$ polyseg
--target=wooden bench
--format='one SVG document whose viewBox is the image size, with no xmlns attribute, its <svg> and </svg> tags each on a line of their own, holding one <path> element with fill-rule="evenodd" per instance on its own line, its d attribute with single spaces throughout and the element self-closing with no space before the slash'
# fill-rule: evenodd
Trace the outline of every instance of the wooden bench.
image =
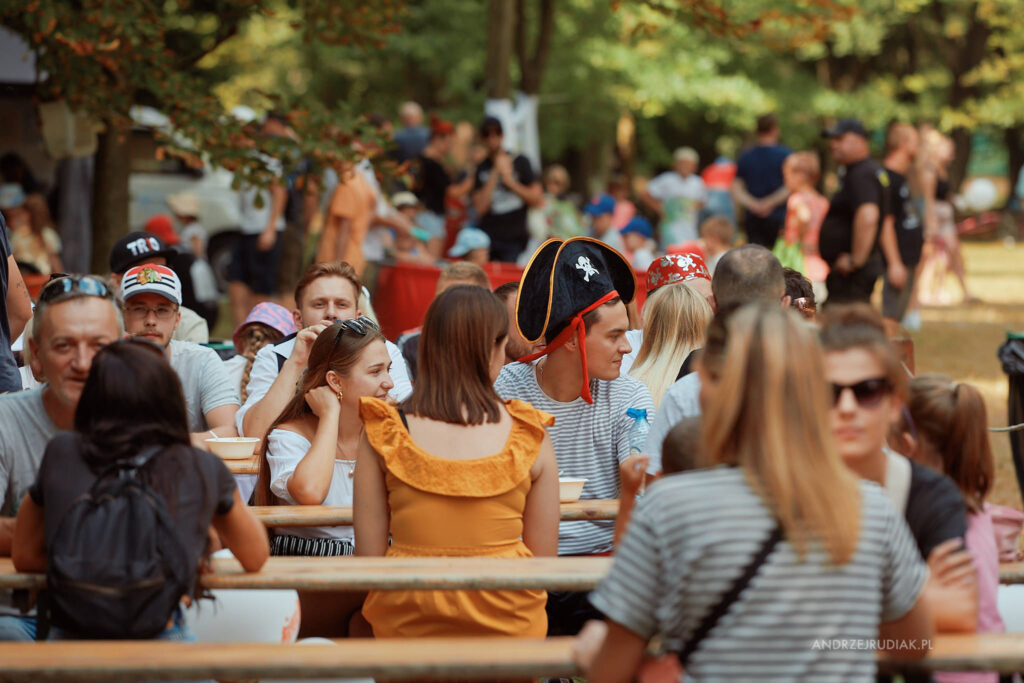
<svg viewBox="0 0 1024 683">
<path fill-rule="evenodd" d="M 593 589 L 610 568 L 611 557 L 496 558 L 482 557 L 470 558 L 298 557 L 271 557 L 259 572 L 245 573 L 235 559 L 214 559 L 212 573 L 201 575 L 201 584 L 208 589 L 295 589 L 320 591 L 499 589 L 539 589 L 569 591 L 588 591 Z M 43 574 L 16 573 L 10 559 L 0 559 L 0 589 L 38 589 L 46 586 Z"/>
<path fill-rule="evenodd" d="M 558 677 L 573 677 L 580 673 L 571 656 L 573 639 L 565 637 L 548 639 L 480 638 L 370 640 L 357 639 L 311 644 L 228 644 L 139 641 L 52 642 L 0 644 L 0 680 L 11 683 L 44 681 L 120 680 L 176 680 L 218 679 L 225 680 L 294 678 L 374 677 L 395 679 L 444 677 L 464 679 Z"/>
<path fill-rule="evenodd" d="M 612 557 L 502 558 L 425 558 L 345 557 L 329 558 L 307 557 L 271 557 L 259 572 L 245 573 L 235 559 L 214 559 L 214 572 L 201 577 L 202 586 L 212 589 L 291 589 L 332 591 L 343 590 L 374 590 L 531 589 L 591 591 L 610 569 Z M 46 586 L 43 574 L 17 573 L 9 558 L 0 558 L 0 589 L 38 589 Z M 1015 563 L 1003 566 L 1000 578 L 1002 584 L 1024 584 L 1024 564 Z"/>
<path fill-rule="evenodd" d="M 268 527 L 291 526 L 299 527 L 308 526 L 328 526 L 351 525 L 353 520 L 352 506 L 283 505 L 281 506 L 254 506 L 250 508 L 261 522 Z M 561 503 L 561 521 L 600 520 L 614 520 L 618 512 L 618 500 L 582 500 L 575 503 Z"/>
<path fill-rule="evenodd" d="M 78 641 L 0 644 L 0 680 L 11 682 L 106 680 L 323 678 L 327 677 L 430 678 L 496 678 L 573 677 L 582 674 L 572 659 L 573 638 L 560 637 L 545 639 L 484 638 L 452 638 L 371 640 L 355 639 L 313 644 L 194 644 L 148 641 Z M 946 635 L 935 638 L 928 656 L 918 661 L 910 661 L 879 654 L 879 672 L 894 673 L 926 671 L 995 671 L 1008 674 L 1024 669 L 1024 634 L 991 634 L 987 635 Z"/>
</svg>

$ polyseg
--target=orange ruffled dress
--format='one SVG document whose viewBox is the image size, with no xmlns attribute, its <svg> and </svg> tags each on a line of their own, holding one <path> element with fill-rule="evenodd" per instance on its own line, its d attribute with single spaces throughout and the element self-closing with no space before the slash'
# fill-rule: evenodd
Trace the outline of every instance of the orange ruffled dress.
<svg viewBox="0 0 1024 683">
<path fill-rule="evenodd" d="M 524 507 L 531 484 L 530 470 L 538 455 L 540 446 L 553 417 L 515 399 L 505 402 L 513 423 L 506 445 L 499 454 L 468 460 L 456 460 L 433 456 L 416 446 L 394 406 L 373 398 L 362 398 L 360 410 L 369 442 L 384 462 L 392 542 L 385 555 L 392 557 L 457 556 L 532 557 L 522 540 Z M 547 630 L 545 590 L 444 590 L 440 591 L 373 591 L 368 594 L 362 611 L 377 637 L 472 636 L 500 635 L 544 638 Z"/>
</svg>

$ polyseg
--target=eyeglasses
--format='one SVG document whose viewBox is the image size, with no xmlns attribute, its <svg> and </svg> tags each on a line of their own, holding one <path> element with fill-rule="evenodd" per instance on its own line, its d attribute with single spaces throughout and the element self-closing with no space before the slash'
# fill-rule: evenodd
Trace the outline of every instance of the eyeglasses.
<svg viewBox="0 0 1024 683">
<path fill-rule="evenodd" d="M 892 389 L 891 384 L 887 378 L 872 378 L 850 385 L 831 383 L 832 397 L 832 407 L 838 406 L 843 392 L 849 389 L 853 394 L 856 401 L 860 407 L 869 408 L 878 405 L 881 401 Z"/>
<path fill-rule="evenodd" d="M 156 318 L 160 320 L 166 320 L 173 316 L 178 310 L 178 306 L 172 305 L 161 305 L 154 307 L 142 305 L 134 305 L 130 306 L 126 305 L 124 308 L 125 313 L 132 318 L 141 319 L 147 318 L 150 312 L 153 312 Z"/>
<path fill-rule="evenodd" d="M 91 276 L 77 276 L 63 275 L 56 278 L 52 278 L 40 291 L 37 302 L 41 304 L 52 303 L 57 299 L 75 292 L 80 292 L 82 296 L 91 296 L 108 299 L 112 297 L 112 293 L 104 283 L 98 279 Z"/>
<path fill-rule="evenodd" d="M 365 336 L 371 332 L 379 332 L 379 327 L 372 319 L 366 316 L 359 317 L 334 323 L 338 328 L 332 347 L 331 356 L 335 352 L 342 336 L 345 331 L 351 332 L 360 336 Z"/>
</svg>

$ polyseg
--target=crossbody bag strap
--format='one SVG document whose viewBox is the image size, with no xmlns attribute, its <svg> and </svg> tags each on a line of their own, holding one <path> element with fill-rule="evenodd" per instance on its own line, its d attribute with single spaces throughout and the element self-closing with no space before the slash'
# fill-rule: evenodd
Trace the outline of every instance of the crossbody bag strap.
<svg viewBox="0 0 1024 683">
<path fill-rule="evenodd" d="M 759 570 L 769 555 L 781 539 L 783 534 L 781 526 L 776 523 L 773 529 L 740 575 L 712 609 L 707 613 L 681 650 L 677 653 L 680 663 L 685 667 L 689 658 L 741 594 Z"/>
</svg>

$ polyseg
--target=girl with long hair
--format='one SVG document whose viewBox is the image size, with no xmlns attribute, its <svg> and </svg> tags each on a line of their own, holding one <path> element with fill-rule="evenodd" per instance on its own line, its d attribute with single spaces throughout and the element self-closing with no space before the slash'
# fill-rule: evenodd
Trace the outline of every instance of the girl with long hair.
<svg viewBox="0 0 1024 683">
<path fill-rule="evenodd" d="M 713 313 L 710 306 L 704 298 L 686 283 L 680 283 L 673 286 L 658 288 L 645 304 L 644 317 L 643 341 L 636 360 L 629 374 L 644 383 L 651 392 L 655 408 L 659 406 L 668 388 L 684 374 L 684 364 L 692 352 L 703 345 L 705 331 Z"/>
<path fill-rule="evenodd" d="M 977 388 L 971 384 L 955 382 L 948 375 L 928 374 L 910 380 L 905 412 L 897 428 L 901 449 L 908 457 L 944 473 L 956 484 L 962 494 L 968 511 L 965 541 L 977 572 L 979 606 L 977 631 L 983 633 L 1002 633 L 1006 628 L 998 611 L 997 596 L 999 585 L 999 552 L 990 507 L 984 502 L 994 482 L 995 464 L 989 439 L 987 413 L 983 397 Z M 936 673 L 935 679 L 942 682 L 967 681 L 978 683 L 994 683 L 999 677 L 994 673 Z"/>
<path fill-rule="evenodd" d="M 817 639 L 856 638 L 928 639 L 932 625 L 927 604 L 919 599 L 927 574 L 904 522 L 895 514 L 878 487 L 859 480 L 843 466 L 829 431 L 822 354 L 812 331 L 792 312 L 757 304 L 719 313 L 710 326 L 700 366 L 703 416 L 701 457 L 710 468 L 662 479 L 652 485 L 638 507 L 609 574 L 590 599 L 611 621 L 587 626 L 576 651 L 590 681 L 628 681 L 637 672 L 648 640 L 657 634 L 670 652 L 681 652 L 686 673 L 696 679 L 736 680 L 751 677 L 786 680 L 870 680 L 876 669 L 874 650 L 823 651 L 808 645 Z M 697 626 L 718 611 L 723 614 L 710 628 Z M 924 655 L 924 646 L 902 654 Z"/>
<path fill-rule="evenodd" d="M 359 402 L 365 395 L 384 399 L 393 385 L 389 373 L 391 362 L 380 329 L 366 317 L 336 322 L 321 332 L 311 348 L 308 364 L 294 396 L 271 426 L 263 444 L 255 501 L 257 505 L 351 505 L 356 454 L 364 430 L 359 415 Z M 272 555 L 352 555 L 352 528 L 343 526 L 284 528 L 272 539 Z"/>
<path fill-rule="evenodd" d="M 237 355 L 225 361 L 225 367 L 233 384 L 239 387 L 242 406 L 246 402 L 248 395 L 248 386 L 256 355 L 263 347 L 277 342 L 297 332 L 297 326 L 292 313 L 282 306 L 271 302 L 261 302 L 251 310 L 245 320 L 235 331 L 232 338 Z"/>
<path fill-rule="evenodd" d="M 116 341 L 96 353 L 75 414 L 74 431 L 58 433 L 47 446 L 36 481 L 19 508 L 12 553 L 14 564 L 19 571 L 45 571 L 48 552 L 64 515 L 110 465 L 138 455 L 153 445 L 161 448 L 141 469 L 149 484 L 163 498 L 179 535 L 191 574 L 189 582 L 195 586 L 200 562 L 206 558 L 208 533 L 211 526 L 247 571 L 258 571 L 268 556 L 267 532 L 241 499 L 233 477 L 218 457 L 190 446 L 186 409 L 180 381 L 160 348 L 139 339 Z M 168 615 L 169 627 L 160 638 L 191 640 L 179 609 Z M 89 637 L 89 633 L 63 633 L 61 637 Z"/>
<path fill-rule="evenodd" d="M 448 289 L 436 298 L 427 311 L 420 340 L 419 368 L 412 395 L 398 408 L 374 398 L 363 399 L 360 411 L 367 428 L 356 466 L 355 519 L 356 551 L 358 555 L 400 557 L 433 556 L 527 557 L 556 555 L 559 517 L 557 464 L 546 426 L 552 423 L 550 416 L 514 399 L 503 403 L 492 386 L 504 363 L 508 328 L 507 309 L 497 297 L 484 288 L 460 285 Z M 544 590 L 500 591 L 373 591 L 368 596 L 362 612 L 377 637 L 518 635 L 543 638 L 547 631 Z"/>
</svg>

